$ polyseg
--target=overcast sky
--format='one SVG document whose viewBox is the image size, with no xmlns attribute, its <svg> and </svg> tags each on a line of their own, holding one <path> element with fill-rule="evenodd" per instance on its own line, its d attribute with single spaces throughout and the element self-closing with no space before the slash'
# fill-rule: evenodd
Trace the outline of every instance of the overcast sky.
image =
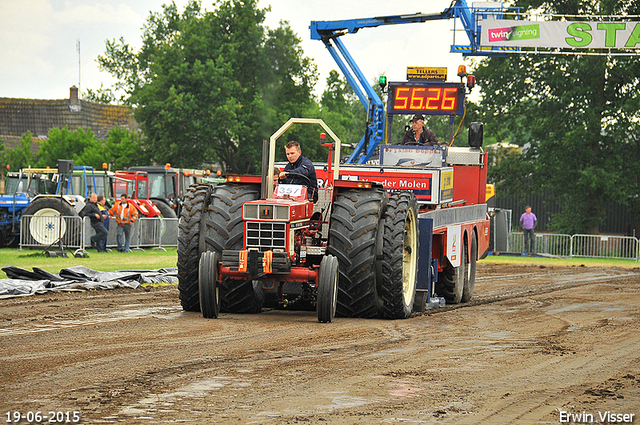
<svg viewBox="0 0 640 425">
<path fill-rule="evenodd" d="M 114 80 L 108 73 L 99 71 L 96 58 L 105 52 L 105 41 L 123 37 L 127 43 L 135 47 L 140 47 L 143 26 L 150 12 L 159 12 L 167 0 L 0 0 L 0 13 L 3 23 L 0 27 L 0 97 L 47 99 L 68 99 L 70 86 L 80 84 L 81 91 L 111 86 Z M 457 65 L 464 63 L 461 55 L 448 52 L 453 39 L 454 20 L 438 21 L 363 29 L 359 33 L 346 35 L 342 40 L 366 76 L 372 81 L 383 72 L 392 80 L 405 80 L 407 66 L 448 66 L 449 81 L 456 81 Z M 310 40 L 309 23 L 313 20 L 333 20 L 374 17 L 387 15 L 441 12 L 449 6 L 451 0 L 432 0 L 421 2 L 402 0 L 389 1 L 385 0 L 259 0 L 260 7 L 271 6 L 271 12 L 267 13 L 266 25 L 274 29 L 281 20 L 286 20 L 302 40 L 302 46 L 306 55 L 314 60 L 320 71 L 318 93 L 322 90 L 329 71 L 338 68 L 321 41 Z M 469 44 L 463 34 L 458 33 L 455 40 L 459 44 Z M 176 4 L 181 12 L 187 0 L 176 0 Z M 203 1 L 203 7 L 212 11 L 211 1 Z M 458 22 L 454 25 L 459 31 L 462 25 Z M 80 40 L 80 56 L 76 49 Z"/>
</svg>

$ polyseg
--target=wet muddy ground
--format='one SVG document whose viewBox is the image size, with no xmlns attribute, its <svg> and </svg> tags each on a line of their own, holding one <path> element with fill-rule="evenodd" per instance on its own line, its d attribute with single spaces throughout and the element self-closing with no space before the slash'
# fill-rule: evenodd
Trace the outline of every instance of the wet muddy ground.
<svg viewBox="0 0 640 425">
<path fill-rule="evenodd" d="M 80 423 L 116 423 L 139 424 L 163 423 L 282 424 L 307 423 L 356 424 L 429 424 L 578 423 L 578 415 L 591 415 L 594 423 L 603 423 L 607 412 L 640 424 L 640 269 L 520 266 L 479 263 L 475 297 L 471 303 L 435 309 L 407 320 L 393 321 L 337 318 L 332 324 L 318 324 L 315 312 L 265 311 L 257 315 L 224 315 L 212 321 L 181 310 L 176 287 L 52 294 L 0 300 L 0 420 L 12 422 L 15 413 L 41 412 L 47 423 L 59 423 L 60 414 L 77 412 Z"/>
</svg>

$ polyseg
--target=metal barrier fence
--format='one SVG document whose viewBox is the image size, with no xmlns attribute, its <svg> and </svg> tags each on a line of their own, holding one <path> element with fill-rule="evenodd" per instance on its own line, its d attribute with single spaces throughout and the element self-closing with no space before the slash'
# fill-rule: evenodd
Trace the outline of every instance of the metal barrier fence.
<svg viewBox="0 0 640 425">
<path fill-rule="evenodd" d="M 22 216 L 20 226 L 20 249 L 27 248 L 45 248 L 49 246 L 58 247 L 61 234 L 63 247 L 70 249 L 85 249 L 91 246 L 90 238 L 95 234 L 88 217 L 50 215 L 42 214 L 38 215 Z M 178 247 L 178 218 L 162 218 L 158 217 L 152 218 L 141 217 L 137 222 L 132 225 L 130 239 L 130 249 L 143 249 L 147 248 L 160 249 L 166 247 Z M 109 222 L 107 241 L 107 248 L 113 249 L 117 247 L 117 225 L 113 217 Z"/>
<path fill-rule="evenodd" d="M 535 235 L 534 253 L 545 254 L 569 258 L 579 257 L 630 259 L 640 262 L 640 240 L 634 237 L 623 236 L 590 235 L 578 234 L 574 235 L 541 233 Z M 510 236 L 510 252 L 524 252 L 523 233 L 519 232 L 512 232 Z"/>
<path fill-rule="evenodd" d="M 47 210 L 40 210 L 46 213 L 33 215 L 22 215 L 20 223 L 20 248 L 29 247 L 46 247 L 52 245 L 59 245 L 60 238 L 64 247 L 78 248 L 82 247 L 83 218 L 76 216 L 63 216 L 50 214 L 46 214 Z"/>
<path fill-rule="evenodd" d="M 578 234 L 572 237 L 572 256 L 607 258 L 634 259 L 638 262 L 638 247 L 639 241 L 635 237 L 621 236 L 612 236 L 590 235 Z"/>
<path fill-rule="evenodd" d="M 541 234 L 535 234 L 534 252 L 541 253 L 564 257 L 571 257 L 571 235 L 561 234 Z M 511 252 L 524 252 L 524 240 L 523 233 L 512 232 L 510 236 L 510 245 Z"/>
<path fill-rule="evenodd" d="M 634 237 L 622 236 L 589 235 L 579 234 L 573 235 L 540 233 L 535 235 L 534 251 L 539 254 L 546 254 L 563 257 L 583 257 L 629 259 L 640 261 L 640 240 Z M 39 214 L 21 217 L 20 248 L 45 248 L 49 246 L 58 246 L 61 235 L 64 248 L 77 249 L 85 249 L 91 245 L 90 238 L 94 233 L 89 219 L 76 216 L 64 216 Z M 162 249 L 166 247 L 178 247 L 178 218 L 150 218 L 142 217 L 131 228 L 130 249 Z M 523 252 L 523 232 L 512 232 L 509 236 L 509 252 Z M 107 241 L 107 248 L 117 248 L 116 230 L 117 226 L 114 219 L 110 219 Z"/>
</svg>

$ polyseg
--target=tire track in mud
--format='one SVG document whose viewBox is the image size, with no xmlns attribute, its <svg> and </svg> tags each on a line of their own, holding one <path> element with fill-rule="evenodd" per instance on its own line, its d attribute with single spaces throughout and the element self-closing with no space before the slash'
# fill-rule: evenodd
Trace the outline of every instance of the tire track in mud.
<svg viewBox="0 0 640 425">
<path fill-rule="evenodd" d="M 624 375 L 626 370 L 633 370 L 637 362 L 636 354 L 637 346 L 637 339 L 625 339 L 627 342 L 621 342 L 616 351 L 606 357 L 595 354 L 569 358 L 554 358 L 533 366 L 529 369 L 510 372 L 501 377 L 482 384 L 488 387 L 499 387 L 510 381 L 523 383 L 517 393 L 506 393 L 496 400 L 484 401 L 492 406 L 491 411 L 483 411 L 455 421 L 459 424 L 498 423 L 502 424 L 537 423 L 544 418 L 556 422 L 559 418 L 559 408 L 554 409 L 549 406 L 558 405 L 558 400 L 565 399 L 572 389 L 587 387 L 591 388 L 594 384 L 601 386 L 602 377 L 608 377 L 612 374 Z M 536 388 L 532 390 L 525 389 L 528 387 Z M 548 417 L 553 410 L 552 417 Z M 615 364 L 615 370 L 611 369 Z"/>
<path fill-rule="evenodd" d="M 316 343 L 303 347 L 299 347 L 292 351 L 282 339 L 274 340 L 269 350 L 249 351 L 240 356 L 226 355 L 197 358 L 150 372 L 146 372 L 104 386 L 80 388 L 77 396 L 84 392 L 85 397 L 79 397 L 85 408 L 114 413 L 114 401 L 125 402 L 126 408 L 115 415 L 120 417 L 155 409 L 148 399 L 150 394 L 169 399 L 180 392 L 179 382 L 197 385 L 199 381 L 195 380 L 198 376 L 217 376 L 215 385 L 245 385 L 247 381 L 237 381 L 230 372 L 236 370 L 254 370 L 261 374 L 276 374 L 283 371 L 279 368 L 300 361 L 314 363 L 336 355 L 345 365 L 356 356 L 368 355 L 373 356 L 394 352 L 396 344 L 415 335 L 415 331 L 404 329 L 402 321 L 381 321 L 372 328 L 355 320 L 345 319 L 351 325 L 338 331 L 334 328 L 328 333 L 334 335 L 335 346 L 324 347 Z M 563 270 L 545 274 L 534 273 L 506 275 L 487 277 L 482 280 L 522 281 L 524 276 L 528 284 L 483 292 L 471 303 L 437 309 L 428 315 L 464 307 L 468 308 L 507 300 L 546 294 L 567 289 L 594 284 L 605 284 L 614 279 L 625 279 L 639 277 L 638 273 L 631 272 L 607 273 L 592 271 L 568 274 Z M 550 393 L 520 394 L 499 402 L 503 406 L 496 416 L 488 416 L 489 420 L 498 419 L 517 420 L 523 412 L 537 413 L 551 397 L 555 397 L 562 387 Z M 268 311 L 263 313 L 271 325 L 282 320 L 289 321 L 288 313 L 276 310 L 270 315 Z M 264 336 L 251 332 L 235 342 L 241 343 L 253 338 L 258 346 L 265 347 Z M 350 333 L 369 332 L 369 339 L 346 343 Z M 230 336 L 215 341 L 224 344 L 233 342 L 234 337 Z M 167 388 L 168 392 L 158 393 L 159 388 Z M 177 381 L 175 376 L 181 376 L 187 380 Z M 112 394 L 118 394 L 114 400 Z"/>
<path fill-rule="evenodd" d="M 6 383 L 5 388 L 14 402 L 9 408 L 28 407 L 38 402 L 81 408 L 88 418 L 114 422 L 130 421 L 149 414 L 159 420 L 164 409 L 176 419 L 196 407 L 204 414 L 228 414 L 229 405 L 212 403 L 217 396 L 234 401 L 237 393 L 243 404 L 259 413 L 268 411 L 275 405 L 270 402 L 275 388 L 287 390 L 278 397 L 296 399 L 297 393 L 312 389 L 325 395 L 325 380 L 340 382 L 343 388 L 367 387 L 354 377 L 334 371 L 347 370 L 360 359 L 363 373 L 375 382 L 386 383 L 396 370 L 427 371 L 428 367 L 420 364 L 403 366 L 398 369 L 386 360 L 419 356 L 425 345 L 414 341 L 434 330 L 429 320 L 388 321 L 356 319 L 340 319 L 329 325 L 318 324 L 314 313 L 265 310 L 259 315 L 225 315 L 216 320 L 205 320 L 198 313 L 181 313 L 175 288 L 147 293 L 123 293 L 62 296 L 54 303 L 77 312 L 60 313 L 58 320 L 67 320 L 67 326 L 47 332 L 9 336 L 6 340 L 27 345 L 22 351 L 30 362 L 38 360 L 33 373 Z M 465 312 L 474 313 L 473 307 L 514 299 L 537 296 L 588 285 L 624 285 L 624 281 L 639 281 L 640 271 L 620 269 L 544 269 L 532 272 L 479 276 L 476 283 L 476 293 L 472 302 L 429 310 L 425 316 L 465 307 Z M 502 412 L 492 417 L 485 409 L 479 416 L 496 423 L 503 419 L 522 422 L 542 414 L 544 405 L 568 387 L 541 386 L 548 392 L 514 391 L 502 401 L 499 397 L 490 400 Z M 338 407 L 333 410 L 319 407 L 304 419 L 317 419 L 331 411 L 338 423 L 349 424 L 351 411 L 379 414 L 390 406 L 412 406 L 409 400 L 379 399 L 355 392 L 334 395 Z M 127 316 L 118 313 L 135 308 L 153 310 L 158 317 Z M 14 300 L 15 305 L 27 305 L 32 301 L 52 315 L 59 314 L 43 300 Z M 496 383 L 530 379 L 525 371 L 496 379 Z M 32 327 L 43 322 L 31 322 L 29 314 L 20 312 L 18 329 Z M 468 337 L 462 332 L 447 336 L 451 347 Z M 419 375 L 409 377 L 418 389 L 431 379 Z M 51 344 L 53 350 L 38 349 L 35 345 L 42 338 Z M 466 384 L 446 384 L 444 388 L 464 392 Z M 43 363 L 47 356 L 60 364 L 46 369 Z M 633 346 L 626 344 L 621 362 L 626 362 Z M 64 338 L 76 339 L 77 345 L 57 345 Z M 454 324 L 460 314 L 452 314 L 442 325 Z M 579 371 L 586 363 L 575 360 L 570 369 Z M 448 349 L 442 343 L 428 345 L 431 350 Z M 436 412 L 429 408 L 422 419 L 432 419 Z M 21 352 L 9 353 L 5 356 L 15 362 Z M 100 324 L 95 318 L 121 318 Z M 294 418 L 295 414 L 282 411 L 281 418 Z M 265 417 L 258 419 L 263 423 L 278 423 Z M 567 380 L 573 379 L 574 372 L 565 371 Z M 376 397 L 384 393 L 371 386 Z M 246 420 L 254 417 L 246 413 L 239 416 Z M 245 388 L 251 388 L 252 396 L 245 395 Z M 378 371 L 369 365 L 378 365 Z M 482 402 L 473 400 L 470 405 Z"/>
<path fill-rule="evenodd" d="M 435 308 L 427 310 L 423 313 L 414 313 L 414 315 L 431 315 L 462 308 L 466 308 L 489 304 L 508 300 L 545 294 L 583 286 L 598 284 L 610 284 L 615 279 L 623 279 L 640 278 L 640 272 L 622 271 L 614 275 L 604 272 L 589 271 L 566 275 L 566 270 L 542 274 L 538 273 L 515 274 L 483 277 L 476 279 L 476 287 L 483 281 L 495 280 L 519 282 L 525 278 L 529 281 L 533 279 L 542 281 L 538 283 L 529 283 L 522 285 L 492 290 L 474 294 L 471 302 L 460 304 L 448 304 L 442 308 Z"/>
</svg>

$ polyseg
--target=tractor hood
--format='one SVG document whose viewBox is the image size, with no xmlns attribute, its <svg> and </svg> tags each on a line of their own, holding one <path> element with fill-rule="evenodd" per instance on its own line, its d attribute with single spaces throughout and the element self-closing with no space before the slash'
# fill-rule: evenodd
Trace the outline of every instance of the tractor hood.
<svg viewBox="0 0 640 425">
<path fill-rule="evenodd" d="M 263 220 L 289 222 L 307 219 L 313 214 L 313 203 L 307 199 L 307 192 L 306 187 L 298 185 L 278 185 L 274 191 L 273 197 L 265 200 L 250 201 L 243 205 L 243 220 Z"/>
</svg>

